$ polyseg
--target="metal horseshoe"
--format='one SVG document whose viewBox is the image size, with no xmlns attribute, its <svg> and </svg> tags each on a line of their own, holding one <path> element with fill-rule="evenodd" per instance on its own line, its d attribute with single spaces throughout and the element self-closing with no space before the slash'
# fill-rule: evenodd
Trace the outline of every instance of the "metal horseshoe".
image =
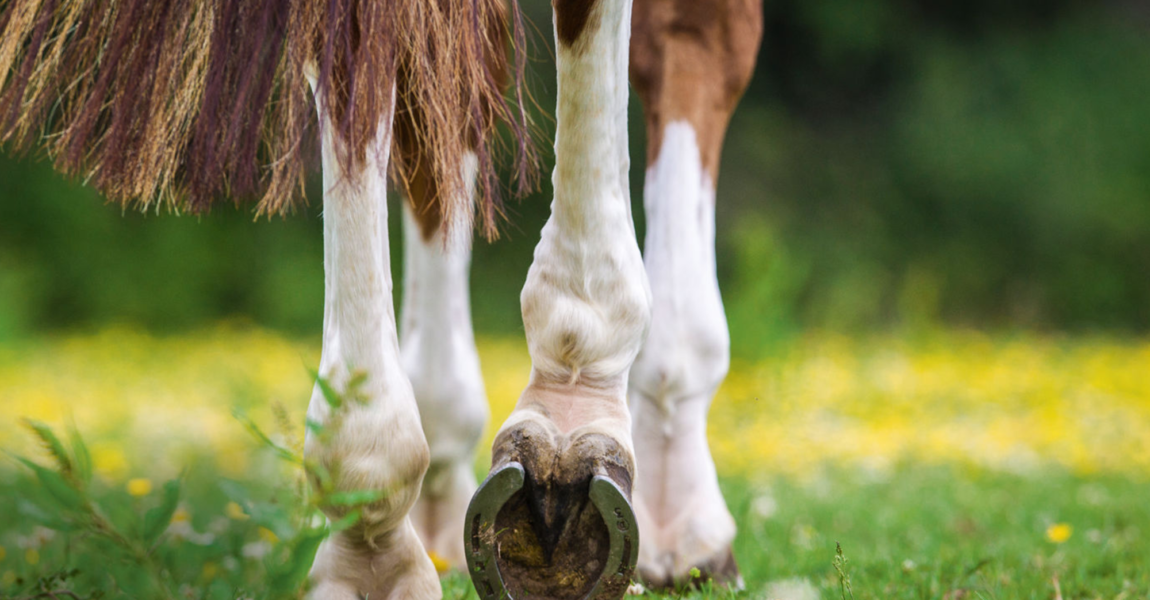
<svg viewBox="0 0 1150 600">
<path fill-rule="evenodd" d="M 481 600 L 515 600 L 508 591 L 498 565 L 495 523 L 497 514 L 514 493 L 521 489 L 524 483 L 525 473 L 521 463 L 510 462 L 490 474 L 480 486 L 469 505 L 466 516 L 465 541 L 468 572 Z M 639 532 L 631 504 L 617 484 L 608 478 L 597 475 L 592 478 L 589 491 L 590 498 L 607 527 L 609 534 L 609 550 L 606 564 L 598 580 L 583 600 L 593 600 L 598 598 L 603 589 L 614 583 L 615 589 L 626 589 L 635 568 L 638 552 Z"/>
</svg>

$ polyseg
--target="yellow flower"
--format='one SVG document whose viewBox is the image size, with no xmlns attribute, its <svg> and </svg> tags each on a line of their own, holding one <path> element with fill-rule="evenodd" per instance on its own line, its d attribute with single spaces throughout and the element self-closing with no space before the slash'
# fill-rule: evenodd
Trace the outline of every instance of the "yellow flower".
<svg viewBox="0 0 1150 600">
<path fill-rule="evenodd" d="M 213 562 L 206 562 L 203 567 L 201 575 L 203 579 L 209 580 L 214 579 L 217 575 L 219 570 L 217 565 Z"/>
<path fill-rule="evenodd" d="M 269 529 L 265 527 L 259 527 L 258 530 L 259 537 L 270 544 L 275 544 L 279 542 L 279 538 L 274 532 Z"/>
<path fill-rule="evenodd" d="M 128 481 L 126 487 L 129 494 L 136 497 L 146 496 L 152 492 L 153 485 L 150 479 L 144 478 L 135 478 Z"/>
<path fill-rule="evenodd" d="M 1071 537 L 1073 529 L 1071 525 L 1064 523 L 1056 523 L 1049 526 L 1046 530 L 1046 538 L 1051 542 L 1058 544 L 1064 543 Z"/>
<path fill-rule="evenodd" d="M 94 469 L 97 473 L 109 480 L 121 480 L 128 470 L 128 462 L 123 450 L 116 446 L 107 444 L 97 444 L 92 447 L 92 458 Z"/>
<path fill-rule="evenodd" d="M 183 507 L 179 507 L 174 513 L 172 519 L 172 523 L 179 523 L 186 522 L 190 520 L 190 515 L 188 511 Z"/>
<path fill-rule="evenodd" d="M 449 561 L 434 551 L 428 551 L 428 554 L 438 574 L 446 573 L 451 567 L 451 565 Z"/>
<path fill-rule="evenodd" d="M 40 555 L 37 549 L 33 548 L 30 548 L 25 551 L 25 561 L 30 565 L 37 565 L 40 561 Z"/>
<path fill-rule="evenodd" d="M 6 548 L 2 546 L 0 546 L 0 561 L 2 561 L 6 558 L 7 554 Z"/>
<path fill-rule="evenodd" d="M 4 573 L 2 577 L 0 577 L 0 583 L 3 583 L 5 585 L 11 585 L 15 583 L 17 576 L 15 572 L 9 570 Z"/>
<path fill-rule="evenodd" d="M 229 502 L 225 508 L 225 513 L 230 519 L 242 521 L 250 519 L 250 515 L 246 514 L 242 507 L 235 502 Z"/>
</svg>

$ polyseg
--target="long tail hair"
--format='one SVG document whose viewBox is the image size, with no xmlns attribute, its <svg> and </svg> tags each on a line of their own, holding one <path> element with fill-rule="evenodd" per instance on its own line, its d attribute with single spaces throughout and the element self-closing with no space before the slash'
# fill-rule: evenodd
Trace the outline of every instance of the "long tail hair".
<svg viewBox="0 0 1150 600">
<path fill-rule="evenodd" d="M 404 132 L 393 165 L 399 182 L 409 181 L 408 173 L 418 169 L 434 178 L 438 198 L 453 197 L 463 191 L 461 160 L 468 149 L 479 154 L 479 193 L 484 230 L 492 234 L 501 209 L 494 156 L 501 147 L 493 130 L 498 120 L 510 125 L 519 193 L 533 185 L 535 162 L 530 126 L 523 100 L 524 32 L 516 0 L 508 10 L 497 0 L 0 0 L 0 140 L 22 150 L 43 146 L 62 172 L 83 177 L 112 200 L 145 208 L 161 203 L 178 210 L 203 211 L 219 198 L 258 199 L 260 213 L 286 212 L 303 194 L 304 165 L 315 155 L 315 110 L 307 79 L 310 74 L 341 142 L 339 160 L 347 173 L 359 169 L 396 92 L 396 123 Z M 500 81 L 509 72 L 515 101 L 506 100 Z M 506 55 L 506 37 L 513 39 L 511 56 Z M 421 165 L 403 158 L 418 155 Z"/>
</svg>

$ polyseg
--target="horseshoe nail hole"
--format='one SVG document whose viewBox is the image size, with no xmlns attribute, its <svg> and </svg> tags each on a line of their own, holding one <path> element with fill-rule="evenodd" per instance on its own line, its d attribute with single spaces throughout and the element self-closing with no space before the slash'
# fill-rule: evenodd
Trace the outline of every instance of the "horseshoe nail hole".
<svg viewBox="0 0 1150 600">
<path fill-rule="evenodd" d="M 624 576 L 628 575 L 632 569 L 632 543 L 631 536 L 624 536 L 624 542 L 621 562 L 617 571 L 616 575 L 620 576 Z"/>
<path fill-rule="evenodd" d="M 482 514 L 475 514 L 472 520 L 470 540 L 471 544 L 471 550 L 473 554 L 481 554 L 480 534 L 481 520 Z"/>
</svg>

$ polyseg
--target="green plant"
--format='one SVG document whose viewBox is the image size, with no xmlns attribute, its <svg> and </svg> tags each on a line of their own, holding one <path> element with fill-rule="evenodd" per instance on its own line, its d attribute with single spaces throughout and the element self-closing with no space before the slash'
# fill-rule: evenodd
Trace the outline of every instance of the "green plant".
<svg viewBox="0 0 1150 600">
<path fill-rule="evenodd" d="M 99 499 L 93 492 L 92 459 L 78 431 L 71 430 L 66 444 L 45 424 L 26 419 L 27 428 L 36 436 L 53 462 L 48 467 L 21 456 L 12 456 L 31 471 L 41 488 L 46 502 L 23 502 L 20 509 L 42 526 L 65 535 L 71 544 L 108 559 L 106 572 L 94 573 L 73 569 L 33 580 L 16 582 L 16 588 L 0 598 L 82 598 L 64 585 L 69 579 L 79 581 L 90 598 L 109 596 L 174 599 L 180 596 L 179 589 L 201 583 L 214 568 L 211 557 L 189 552 L 184 541 L 170 531 L 183 496 L 180 477 L 164 483 L 158 500 L 124 506 L 121 495 Z M 262 588 L 247 591 L 267 600 L 299 597 L 306 585 L 308 573 L 320 543 L 331 533 L 355 526 L 360 521 L 360 506 L 380 500 L 386 492 L 378 490 L 336 490 L 331 466 L 325 467 L 272 440 L 253 420 L 237 410 L 235 416 L 257 441 L 278 457 L 297 468 L 298 479 L 313 481 L 311 489 L 301 484 L 282 502 L 254 503 L 247 487 L 223 480 L 220 485 L 231 500 L 227 509 L 235 521 L 252 522 L 227 536 L 232 545 L 254 533 L 265 538 L 284 539 L 267 555 L 251 579 L 260 581 Z M 362 401 L 359 389 L 366 377 L 355 373 L 344 392 L 336 392 L 326 380 L 316 377 L 334 418 L 326 426 L 308 422 L 308 429 L 322 440 L 337 430 L 348 402 Z M 211 598 L 235 598 L 240 591 L 233 587 L 220 588 L 209 582 L 206 594 Z M 343 516 L 336 521 L 327 522 L 321 509 L 338 507 Z M 139 485 L 141 497 L 151 492 L 149 483 Z"/>
<path fill-rule="evenodd" d="M 846 566 L 848 561 L 844 554 L 840 543 L 836 542 L 835 556 L 832 560 L 832 565 L 837 575 L 840 587 L 840 592 L 842 600 L 846 600 L 848 592 L 852 600 L 854 596 L 850 578 Z"/>
</svg>

